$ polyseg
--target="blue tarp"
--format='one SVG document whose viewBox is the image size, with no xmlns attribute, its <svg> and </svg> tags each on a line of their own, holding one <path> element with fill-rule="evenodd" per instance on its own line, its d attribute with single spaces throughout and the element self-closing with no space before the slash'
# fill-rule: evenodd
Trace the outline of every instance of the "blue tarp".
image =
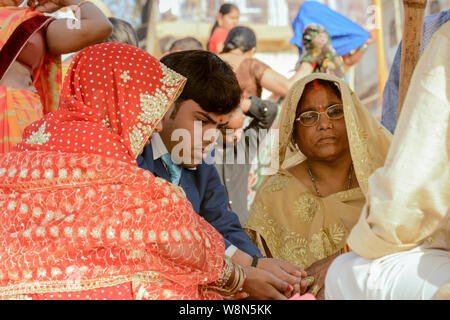
<svg viewBox="0 0 450 320">
<path fill-rule="evenodd" d="M 307 1 L 302 4 L 297 15 L 292 24 L 294 35 L 290 42 L 298 47 L 301 56 L 303 48 L 302 39 L 303 29 L 310 24 L 317 24 L 323 26 L 332 38 L 332 44 L 337 53 L 342 56 L 348 53 L 352 50 L 360 47 L 368 40 L 370 36 L 369 32 L 356 23 L 339 13 L 332 10 L 325 5 L 315 1 Z"/>
</svg>

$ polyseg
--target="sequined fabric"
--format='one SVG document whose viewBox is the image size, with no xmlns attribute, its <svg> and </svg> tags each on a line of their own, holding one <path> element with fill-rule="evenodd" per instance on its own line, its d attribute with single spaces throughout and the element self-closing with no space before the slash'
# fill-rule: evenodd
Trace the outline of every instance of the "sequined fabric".
<svg viewBox="0 0 450 320">
<path fill-rule="evenodd" d="M 81 52 L 75 59 L 67 75 L 59 111 L 52 112 L 26 129 L 24 139 L 15 152 L 0 155 L 0 297 L 7 299 L 96 299 L 125 297 L 131 299 L 220 299 L 219 294 L 201 287 L 216 280 L 221 276 L 224 260 L 224 242 L 220 234 L 194 211 L 190 203 L 178 188 L 138 167 L 135 158 L 184 85 L 185 79 L 162 65 L 153 57 L 136 48 L 121 44 L 109 43 L 91 47 Z"/>
</svg>

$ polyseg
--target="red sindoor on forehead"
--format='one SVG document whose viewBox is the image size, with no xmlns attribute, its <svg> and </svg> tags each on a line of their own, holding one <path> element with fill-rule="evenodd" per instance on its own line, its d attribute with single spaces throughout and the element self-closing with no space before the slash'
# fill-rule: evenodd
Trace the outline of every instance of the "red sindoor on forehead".
<svg viewBox="0 0 450 320">
<path fill-rule="evenodd" d="M 317 79 L 312 81 L 313 87 L 315 90 L 318 90 L 322 87 L 319 81 Z"/>
</svg>

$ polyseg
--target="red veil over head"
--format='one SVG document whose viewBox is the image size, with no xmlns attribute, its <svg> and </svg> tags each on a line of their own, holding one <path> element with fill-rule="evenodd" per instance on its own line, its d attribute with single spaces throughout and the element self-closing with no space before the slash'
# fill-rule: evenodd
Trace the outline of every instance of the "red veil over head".
<svg viewBox="0 0 450 320">
<path fill-rule="evenodd" d="M 203 289 L 202 285 L 216 281 L 221 276 L 224 260 L 224 245 L 222 236 L 193 210 L 182 190 L 138 167 L 135 160 L 158 123 L 182 90 L 185 79 L 142 50 L 120 43 L 106 43 L 87 48 L 78 54 L 72 63 L 65 81 L 58 111 L 51 112 L 25 129 L 22 143 L 17 146 L 17 151 L 0 155 L 0 296 L 5 297 L 28 295 L 32 298 L 46 298 L 50 294 L 65 292 L 86 292 L 116 285 L 129 284 L 132 298 L 174 299 L 221 298 L 214 292 Z"/>
</svg>

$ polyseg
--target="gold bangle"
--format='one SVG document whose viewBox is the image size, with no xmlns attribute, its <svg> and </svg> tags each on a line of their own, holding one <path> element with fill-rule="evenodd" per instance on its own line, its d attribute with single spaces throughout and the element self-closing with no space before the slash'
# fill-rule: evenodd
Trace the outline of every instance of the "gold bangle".
<svg viewBox="0 0 450 320">
<path fill-rule="evenodd" d="M 225 296 L 230 296 L 234 294 L 235 293 L 233 289 L 235 289 L 238 285 L 240 281 L 240 267 L 236 265 L 232 265 L 235 267 L 233 268 L 234 276 L 233 283 L 228 286 L 216 286 L 214 285 L 210 286 L 206 286 L 206 287 L 214 290 Z"/>
<path fill-rule="evenodd" d="M 243 290 L 243 286 L 246 279 L 246 274 L 244 269 L 240 266 L 238 266 L 239 272 L 238 280 L 236 284 L 230 291 L 230 295 L 234 295 L 237 293 L 242 291 Z"/>
<path fill-rule="evenodd" d="M 224 265 L 222 274 L 220 278 L 211 284 L 206 286 L 207 288 L 211 288 L 218 291 L 221 290 L 226 290 L 223 288 L 225 288 L 235 268 L 234 264 L 233 263 L 229 257 L 225 257 Z"/>
</svg>

